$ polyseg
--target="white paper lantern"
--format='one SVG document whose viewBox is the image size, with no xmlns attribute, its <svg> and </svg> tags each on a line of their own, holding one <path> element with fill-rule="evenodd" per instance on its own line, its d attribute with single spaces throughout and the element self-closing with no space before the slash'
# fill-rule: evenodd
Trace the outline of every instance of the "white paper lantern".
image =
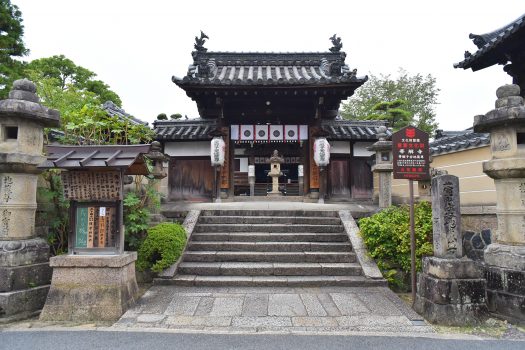
<svg viewBox="0 0 525 350">
<path fill-rule="evenodd" d="M 211 144 L 210 152 L 211 160 L 211 165 L 214 166 L 223 166 L 225 161 L 225 143 L 221 137 L 216 137 L 212 139 Z"/>
<path fill-rule="evenodd" d="M 314 147 L 314 160 L 317 166 L 319 166 L 323 167 L 328 165 L 329 164 L 330 156 L 330 145 L 326 139 L 324 138 L 318 138 L 315 140 Z"/>
</svg>

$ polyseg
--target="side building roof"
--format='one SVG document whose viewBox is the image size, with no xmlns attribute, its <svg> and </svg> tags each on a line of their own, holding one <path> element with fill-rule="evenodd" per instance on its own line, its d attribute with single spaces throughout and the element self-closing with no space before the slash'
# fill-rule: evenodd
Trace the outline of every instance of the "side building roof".
<svg viewBox="0 0 525 350">
<path fill-rule="evenodd" d="M 487 146 L 490 144 L 490 134 L 486 133 L 475 133 L 470 129 L 460 131 L 448 131 L 436 130 L 436 138 L 430 144 L 430 154 L 434 156 L 462 151 Z"/>
</svg>

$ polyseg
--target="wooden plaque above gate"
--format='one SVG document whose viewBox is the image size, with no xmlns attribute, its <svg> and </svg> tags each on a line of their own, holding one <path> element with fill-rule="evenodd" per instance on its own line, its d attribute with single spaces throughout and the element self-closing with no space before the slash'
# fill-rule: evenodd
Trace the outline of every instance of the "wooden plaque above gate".
<svg viewBox="0 0 525 350">
<path fill-rule="evenodd" d="M 84 201 L 122 200 L 121 181 L 121 174 L 117 171 L 68 171 L 61 174 L 64 192 L 65 199 Z"/>
</svg>

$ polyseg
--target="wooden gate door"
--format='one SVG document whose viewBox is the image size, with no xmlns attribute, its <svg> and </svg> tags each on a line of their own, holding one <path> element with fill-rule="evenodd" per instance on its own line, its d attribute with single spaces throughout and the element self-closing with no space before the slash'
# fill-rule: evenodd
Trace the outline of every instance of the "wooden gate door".
<svg viewBox="0 0 525 350">
<path fill-rule="evenodd" d="M 362 199 L 368 199 L 372 198 L 373 184 L 373 177 L 370 166 L 365 158 L 352 158 L 352 164 L 350 169 L 351 185 L 352 197 Z"/>
<path fill-rule="evenodd" d="M 350 188 L 350 184 L 349 159 L 332 159 L 329 166 L 328 179 L 328 193 L 330 197 L 343 197 L 350 198 L 351 191 Z"/>
<path fill-rule="evenodd" d="M 169 200 L 175 201 L 177 200 L 200 201 L 211 200 L 213 191 L 213 169 L 208 158 L 204 159 L 173 159 L 170 161 L 169 178 Z"/>
</svg>

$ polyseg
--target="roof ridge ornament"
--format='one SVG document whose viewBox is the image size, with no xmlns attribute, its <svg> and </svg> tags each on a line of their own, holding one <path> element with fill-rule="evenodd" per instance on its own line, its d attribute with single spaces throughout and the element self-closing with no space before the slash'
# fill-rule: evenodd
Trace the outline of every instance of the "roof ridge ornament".
<svg viewBox="0 0 525 350">
<path fill-rule="evenodd" d="M 337 53 L 341 52 L 343 45 L 340 37 L 337 37 L 337 34 L 334 34 L 333 36 L 329 38 L 334 46 L 329 49 L 329 51 L 331 51 L 333 53 Z"/>
<path fill-rule="evenodd" d="M 202 53 L 207 52 L 208 49 L 204 47 L 204 45 L 206 41 L 205 39 L 209 39 L 209 38 L 201 29 L 200 34 L 200 38 L 196 36 L 195 38 L 195 42 L 194 47 L 197 52 Z"/>
</svg>

